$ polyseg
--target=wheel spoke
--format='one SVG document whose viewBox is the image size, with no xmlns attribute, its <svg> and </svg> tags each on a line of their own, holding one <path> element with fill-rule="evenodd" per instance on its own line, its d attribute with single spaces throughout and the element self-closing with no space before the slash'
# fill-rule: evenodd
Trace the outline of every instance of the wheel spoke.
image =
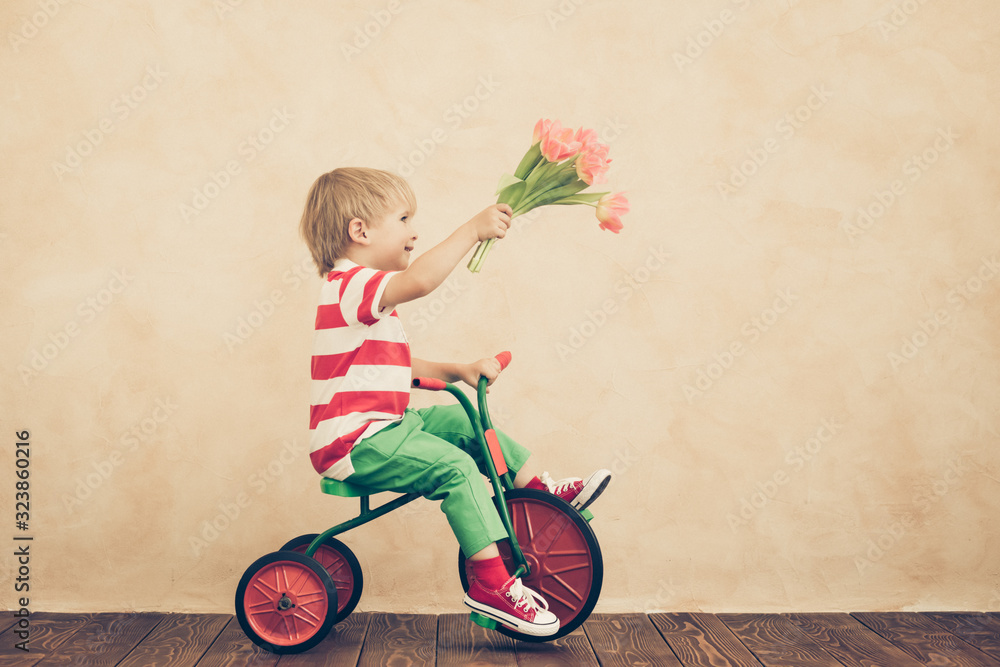
<svg viewBox="0 0 1000 667">
<path fill-rule="evenodd" d="M 289 567 L 284 565 L 281 569 L 283 578 L 285 582 L 285 591 L 297 591 L 299 583 L 307 574 L 307 569 L 300 567 L 294 567 L 294 578 L 290 583 L 288 579 L 288 573 Z"/>
<path fill-rule="evenodd" d="M 584 600 L 585 596 L 584 594 L 578 591 L 578 589 L 571 586 L 561 577 L 557 576 L 551 576 L 550 578 L 555 581 L 562 585 L 565 589 L 579 601 Z"/>
<path fill-rule="evenodd" d="M 590 555 L 590 551 L 586 549 L 581 550 L 567 551 L 552 551 L 546 552 L 547 558 L 554 558 L 574 556 L 577 557 Z"/>
<path fill-rule="evenodd" d="M 592 564 L 589 562 L 579 562 L 581 563 L 564 566 L 558 569 L 546 569 L 546 575 L 553 576 L 577 570 L 592 568 Z"/>
<path fill-rule="evenodd" d="M 280 591 L 276 587 L 272 586 L 265 580 L 262 577 L 255 580 L 253 585 L 254 589 L 269 597 L 273 597 L 275 595 L 280 595 Z M 268 589 L 270 592 L 265 591 L 264 588 Z"/>
<path fill-rule="evenodd" d="M 558 602 L 568 609 L 574 610 L 573 603 L 557 594 L 556 592 L 546 589 L 541 585 L 539 591 L 547 601 L 551 599 Z"/>
<path fill-rule="evenodd" d="M 270 623 L 263 627 L 265 633 L 273 635 L 279 632 L 279 626 L 284 625 L 282 615 L 275 613 L 270 616 Z M 286 628 L 286 637 L 287 635 L 287 626 Z"/>
<path fill-rule="evenodd" d="M 526 542 L 530 543 L 535 533 L 530 514 L 528 514 L 526 505 L 522 503 L 520 504 L 521 513 L 523 520 L 523 526 L 527 536 Z M 515 535 L 518 535 L 517 525 L 515 519 L 517 512 L 512 512 L 511 515 Z M 521 542 L 520 536 L 518 539 L 519 543 Z"/>
<path fill-rule="evenodd" d="M 310 604 L 314 604 L 317 602 L 322 602 L 326 598 L 325 591 L 316 591 L 309 593 L 302 593 L 297 596 L 299 606 L 302 606 Z"/>
<path fill-rule="evenodd" d="M 299 612 L 292 615 L 295 618 L 311 627 L 316 627 L 322 622 L 322 618 L 303 607 L 299 607 Z"/>
<path fill-rule="evenodd" d="M 293 618 L 288 616 L 282 616 L 281 619 L 285 634 L 289 639 L 294 639 L 298 637 L 298 633 Z"/>
<path fill-rule="evenodd" d="M 315 576 L 311 571 L 303 571 L 295 581 L 292 587 L 287 590 L 298 596 L 316 594 L 317 590 L 321 590 L 321 585 L 316 581 Z"/>
<path fill-rule="evenodd" d="M 530 528 L 524 541 L 519 536 L 518 540 L 522 547 L 533 544 L 538 535 L 547 530 L 553 519 L 552 515 L 548 516 L 546 521 L 536 530 L 531 523 L 531 514 L 528 513 L 528 503 L 520 503 L 521 511 L 525 514 L 526 522 Z"/>
<path fill-rule="evenodd" d="M 551 526 L 558 519 L 562 519 L 554 528 L 558 529 L 552 538 L 544 548 L 546 552 L 559 540 L 571 524 L 572 523 L 561 514 L 554 514 L 546 525 L 547 527 L 544 533 L 540 536 L 546 536 L 551 529 L 547 526 Z"/>
<path fill-rule="evenodd" d="M 247 605 L 247 609 L 255 609 L 260 607 L 264 607 L 268 609 L 273 608 L 274 601 L 270 599 L 266 599 L 259 602 Z M 260 612 L 254 612 L 257 613 L 262 613 Z"/>
</svg>

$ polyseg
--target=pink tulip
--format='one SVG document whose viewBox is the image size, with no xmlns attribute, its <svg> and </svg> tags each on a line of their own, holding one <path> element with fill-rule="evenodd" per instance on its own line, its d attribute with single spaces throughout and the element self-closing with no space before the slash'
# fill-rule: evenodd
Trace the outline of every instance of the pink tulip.
<svg viewBox="0 0 1000 667">
<path fill-rule="evenodd" d="M 538 143 L 543 136 L 547 136 L 552 125 L 553 121 L 546 119 L 541 119 L 535 124 L 533 135 L 532 144 Z"/>
<path fill-rule="evenodd" d="M 580 152 L 581 144 L 575 138 L 574 131 L 569 128 L 564 128 L 559 121 L 553 121 L 546 132 L 542 133 L 540 137 L 542 155 L 551 162 L 560 162 Z"/>
<path fill-rule="evenodd" d="M 629 204 L 623 192 L 614 194 L 609 193 L 601 198 L 597 204 L 596 215 L 600 223 L 600 228 L 610 231 L 618 234 L 623 227 L 620 217 L 630 211 Z"/>
<path fill-rule="evenodd" d="M 590 150 L 592 146 L 598 145 L 599 143 L 597 134 L 595 130 L 580 127 L 576 132 L 575 137 L 576 141 L 580 142 L 583 150 Z"/>
<path fill-rule="evenodd" d="M 585 145 L 575 163 L 577 174 L 580 179 L 589 185 L 599 184 L 605 182 L 607 173 L 611 160 L 607 157 L 609 150 L 608 146 L 599 143 L 591 144 L 589 151 Z"/>
</svg>

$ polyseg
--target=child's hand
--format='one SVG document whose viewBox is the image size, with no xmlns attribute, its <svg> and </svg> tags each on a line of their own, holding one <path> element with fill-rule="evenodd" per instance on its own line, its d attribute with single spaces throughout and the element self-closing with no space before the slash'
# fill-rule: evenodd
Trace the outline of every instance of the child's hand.
<svg viewBox="0 0 1000 667">
<path fill-rule="evenodd" d="M 508 204 L 496 204 L 488 207 L 472 218 L 468 224 L 472 225 L 480 242 L 496 238 L 503 238 L 510 225 L 513 211 Z"/>
<path fill-rule="evenodd" d="M 496 379 L 502 370 L 499 361 L 492 357 L 488 357 L 470 364 L 463 364 L 458 369 L 459 379 L 473 387 L 477 387 L 480 377 L 486 377 L 488 381 L 488 387 Z"/>
</svg>

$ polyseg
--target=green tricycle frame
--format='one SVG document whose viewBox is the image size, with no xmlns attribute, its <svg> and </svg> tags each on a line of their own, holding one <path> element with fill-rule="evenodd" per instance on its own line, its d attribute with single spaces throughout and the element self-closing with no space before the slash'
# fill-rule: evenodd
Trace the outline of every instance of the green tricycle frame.
<svg viewBox="0 0 1000 667">
<path fill-rule="evenodd" d="M 560 631 L 544 638 L 523 634 L 475 612 L 471 614 L 473 622 L 523 641 L 550 641 L 571 632 L 586 620 L 600 595 L 603 578 L 603 562 L 599 544 L 588 522 L 594 517 L 588 510 L 578 511 L 560 498 L 539 490 L 515 489 L 490 418 L 486 399 L 488 380 L 482 376 L 477 385 L 478 409 L 459 387 L 434 378 L 413 378 L 414 388 L 448 391 L 465 410 L 480 445 L 499 516 L 509 536 L 499 545 L 508 570 L 549 601 L 550 608 L 560 619 Z M 360 514 L 319 534 L 302 535 L 286 543 L 279 551 L 264 555 L 247 568 L 236 590 L 236 615 L 243 630 L 254 643 L 276 654 L 298 653 L 309 649 L 325 639 L 334 625 L 348 616 L 359 602 L 364 577 L 356 556 L 337 536 L 379 518 L 421 497 L 419 493 L 407 493 L 372 509 L 369 497 L 382 491 L 322 477 L 320 490 L 329 495 L 360 498 Z M 468 591 L 471 569 L 459 549 L 459 574 L 464 589 Z M 509 351 L 496 356 L 503 369 L 512 360 Z"/>
</svg>

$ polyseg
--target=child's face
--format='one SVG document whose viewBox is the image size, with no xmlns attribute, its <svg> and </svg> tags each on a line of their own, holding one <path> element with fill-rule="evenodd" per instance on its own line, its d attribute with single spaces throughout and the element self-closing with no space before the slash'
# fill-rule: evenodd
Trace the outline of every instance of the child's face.
<svg viewBox="0 0 1000 667">
<path fill-rule="evenodd" d="M 372 268 L 389 271 L 394 270 L 405 270 L 408 266 L 411 252 L 418 237 L 414 227 L 410 213 L 405 203 L 398 203 L 389 209 L 389 212 L 368 229 L 368 233 L 370 241 L 369 250 L 372 254 Z"/>
</svg>

